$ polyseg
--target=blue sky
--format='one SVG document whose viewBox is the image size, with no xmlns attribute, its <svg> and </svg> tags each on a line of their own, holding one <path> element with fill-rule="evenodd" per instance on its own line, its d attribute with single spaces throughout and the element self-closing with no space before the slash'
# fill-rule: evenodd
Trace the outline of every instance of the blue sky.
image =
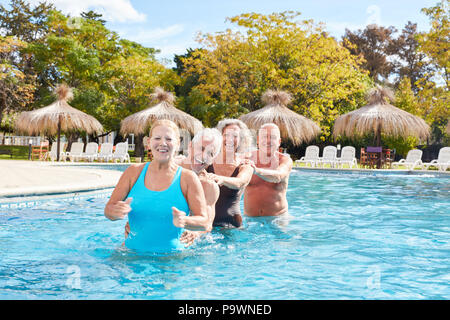
<svg viewBox="0 0 450 320">
<path fill-rule="evenodd" d="M 197 32 L 212 33 L 234 27 L 230 23 L 226 22 L 226 18 L 249 12 L 265 13 L 280 12 L 288 10 L 301 11 L 303 19 L 312 19 L 316 22 L 324 22 L 327 30 L 335 37 L 340 38 L 347 28 L 351 30 L 362 29 L 368 24 L 375 23 L 385 26 L 393 25 L 400 30 L 409 21 L 416 22 L 420 31 L 429 29 L 428 17 L 420 12 L 421 8 L 434 6 L 439 0 L 389 0 L 378 1 L 356 0 L 295 0 L 224 0 L 220 1 L 192 0 L 188 1 L 176 0 L 163 1 L 145 0 L 47 0 L 64 12 L 76 17 L 80 12 L 92 9 L 103 14 L 109 28 L 119 33 L 121 37 L 136 41 L 146 46 L 158 48 L 162 51 L 157 58 L 172 60 L 174 54 L 183 54 L 187 48 L 199 47 L 195 40 Z M 0 0 L 0 4 L 7 5 L 10 0 Z M 40 0 L 28 0 L 34 4 Z"/>
</svg>

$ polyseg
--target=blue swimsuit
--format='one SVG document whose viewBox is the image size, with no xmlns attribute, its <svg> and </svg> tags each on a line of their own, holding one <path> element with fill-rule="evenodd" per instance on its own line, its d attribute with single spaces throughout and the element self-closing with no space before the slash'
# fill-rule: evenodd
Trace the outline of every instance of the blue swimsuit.
<svg viewBox="0 0 450 320">
<path fill-rule="evenodd" d="M 189 207 L 181 189 L 180 180 L 182 168 L 178 167 L 177 171 L 171 184 L 166 190 L 160 191 L 154 191 L 150 190 L 145 186 L 144 181 L 149 163 L 147 163 L 138 178 L 138 179 L 127 196 L 133 198 L 131 205 L 131 210 L 128 215 L 130 229 L 130 233 L 125 242 L 126 247 L 137 251 L 158 252 L 169 252 L 181 250 L 185 246 L 178 240 L 184 229 L 175 227 L 173 223 L 172 208 L 173 206 L 189 215 Z"/>
</svg>

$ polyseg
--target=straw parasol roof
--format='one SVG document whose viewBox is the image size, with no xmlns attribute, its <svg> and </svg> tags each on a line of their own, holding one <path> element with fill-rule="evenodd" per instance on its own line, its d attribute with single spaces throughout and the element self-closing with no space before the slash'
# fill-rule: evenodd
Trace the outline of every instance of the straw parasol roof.
<svg viewBox="0 0 450 320">
<path fill-rule="evenodd" d="M 84 131 L 89 134 L 102 132 L 103 128 L 99 121 L 93 117 L 81 111 L 70 106 L 67 101 L 73 98 L 72 90 L 68 86 L 63 84 L 57 87 L 56 93 L 58 100 L 46 107 L 31 111 L 21 113 L 16 120 L 15 125 L 16 130 L 34 135 L 33 134 L 45 133 L 49 135 L 57 134 L 58 130 L 58 124 L 60 124 L 60 129 L 62 132 L 73 131 Z"/>
<path fill-rule="evenodd" d="M 311 140 L 315 138 L 321 131 L 319 126 L 311 120 L 291 110 L 287 107 L 292 100 L 291 95 L 287 92 L 275 90 L 267 90 L 262 97 L 262 101 L 265 106 L 262 108 L 244 115 L 239 118 L 241 120 L 251 129 L 258 130 L 264 123 L 275 123 L 280 129 L 282 139 L 288 139 L 292 141 L 295 146 Z"/>
<path fill-rule="evenodd" d="M 392 105 L 388 101 L 394 101 L 394 96 L 390 89 L 377 86 L 369 92 L 368 100 L 369 104 L 339 117 L 335 121 L 333 133 L 335 137 L 342 135 L 349 137 L 360 136 L 366 133 L 375 132 L 377 145 L 381 147 L 381 133 L 391 136 L 401 136 L 403 137 L 414 136 L 422 140 L 429 137 L 429 127 L 424 120 Z"/>
<path fill-rule="evenodd" d="M 193 135 L 203 128 L 201 121 L 190 115 L 174 107 L 175 98 L 173 94 L 165 91 L 158 86 L 151 95 L 151 99 L 157 103 L 155 105 L 131 115 L 122 120 L 121 125 L 121 134 L 127 134 L 131 133 L 138 134 L 146 134 L 154 121 L 162 119 L 167 119 L 176 123 L 179 128 L 186 129 Z"/>
<path fill-rule="evenodd" d="M 67 85 L 63 84 L 58 86 L 56 90 L 57 100 L 48 106 L 35 110 L 21 113 L 16 120 L 15 125 L 16 130 L 33 135 L 34 134 L 44 133 L 48 135 L 57 135 L 58 148 L 57 153 L 57 161 L 59 157 L 60 136 L 61 132 L 76 131 L 84 131 L 89 134 L 102 132 L 103 128 L 99 121 L 93 117 L 81 111 L 70 106 L 67 101 L 73 98 L 72 90 Z"/>
</svg>

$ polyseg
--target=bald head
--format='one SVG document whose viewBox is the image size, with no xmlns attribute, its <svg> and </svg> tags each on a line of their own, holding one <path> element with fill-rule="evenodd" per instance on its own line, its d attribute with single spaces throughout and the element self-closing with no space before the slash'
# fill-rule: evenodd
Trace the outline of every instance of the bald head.
<svg viewBox="0 0 450 320">
<path fill-rule="evenodd" d="M 267 123 L 262 125 L 258 131 L 258 146 L 260 150 L 272 154 L 278 150 L 281 144 L 280 131 L 279 127 L 273 123 Z"/>
<path fill-rule="evenodd" d="M 280 137 L 280 130 L 278 126 L 274 123 L 266 123 L 262 125 L 259 130 L 271 131 L 272 132 L 278 134 L 278 137 Z"/>
</svg>

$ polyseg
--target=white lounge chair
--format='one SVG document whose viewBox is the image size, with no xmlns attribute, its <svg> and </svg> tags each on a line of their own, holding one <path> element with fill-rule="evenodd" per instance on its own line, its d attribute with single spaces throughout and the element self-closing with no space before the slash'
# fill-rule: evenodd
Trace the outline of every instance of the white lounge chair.
<svg viewBox="0 0 450 320">
<path fill-rule="evenodd" d="M 342 168 L 344 164 L 348 164 L 350 168 L 353 168 L 353 166 L 357 167 L 357 160 L 355 156 L 356 155 L 356 151 L 354 147 L 352 146 L 346 146 L 342 148 L 341 153 L 341 157 L 337 158 L 336 165 Z"/>
<path fill-rule="evenodd" d="M 90 142 L 86 145 L 86 149 L 85 151 L 82 155 L 82 159 L 85 159 L 90 162 L 95 161 L 93 160 L 97 159 L 98 153 L 98 144 L 95 142 Z"/>
<path fill-rule="evenodd" d="M 337 158 L 337 148 L 334 146 L 326 146 L 323 151 L 323 155 L 322 158 L 319 158 L 319 164 L 322 168 L 327 163 L 331 165 L 331 167 L 335 167 Z"/>
<path fill-rule="evenodd" d="M 51 161 L 56 161 L 57 159 L 57 142 L 53 142 L 55 143 L 52 143 L 51 148 L 48 155 Z M 60 155 L 59 159 L 60 161 L 64 159 L 65 161 L 65 154 L 64 150 L 66 146 L 66 143 L 64 143 L 60 142 Z"/>
<path fill-rule="evenodd" d="M 125 161 L 131 162 L 130 159 L 130 157 L 128 153 L 128 142 L 122 142 L 116 144 L 115 150 L 112 156 L 113 163 L 114 162 L 116 162 L 116 160 L 120 160 L 121 163 Z"/>
<path fill-rule="evenodd" d="M 65 153 L 65 161 L 67 157 L 68 158 L 69 158 L 71 162 L 77 161 L 81 159 L 82 157 L 84 147 L 84 143 L 80 142 L 73 142 L 71 146 L 71 147 L 70 151 Z"/>
<path fill-rule="evenodd" d="M 421 159 L 422 157 L 423 151 L 418 149 L 413 149 L 409 151 L 406 157 L 406 159 L 401 159 L 401 160 L 397 162 L 393 162 L 392 165 L 393 167 L 397 167 L 401 165 L 406 166 L 408 170 L 414 170 L 415 167 L 419 167 L 423 170 L 423 163 Z"/>
<path fill-rule="evenodd" d="M 309 164 L 310 164 L 312 168 L 316 166 L 319 159 L 319 147 L 314 145 L 313 145 L 306 147 L 305 155 L 298 160 L 295 160 L 295 164 L 298 165 L 302 163 Z"/>
<path fill-rule="evenodd" d="M 102 161 L 106 161 L 107 162 L 112 159 L 113 151 L 113 144 L 111 143 L 102 143 L 100 146 L 100 151 L 98 154 L 97 159 Z"/>
<path fill-rule="evenodd" d="M 438 168 L 439 171 L 446 171 L 450 166 L 450 147 L 445 147 L 441 148 L 438 155 L 438 159 L 432 160 L 431 162 L 427 163 L 423 163 L 423 166 L 427 169 L 430 167 L 434 166 L 434 167 Z"/>
</svg>

